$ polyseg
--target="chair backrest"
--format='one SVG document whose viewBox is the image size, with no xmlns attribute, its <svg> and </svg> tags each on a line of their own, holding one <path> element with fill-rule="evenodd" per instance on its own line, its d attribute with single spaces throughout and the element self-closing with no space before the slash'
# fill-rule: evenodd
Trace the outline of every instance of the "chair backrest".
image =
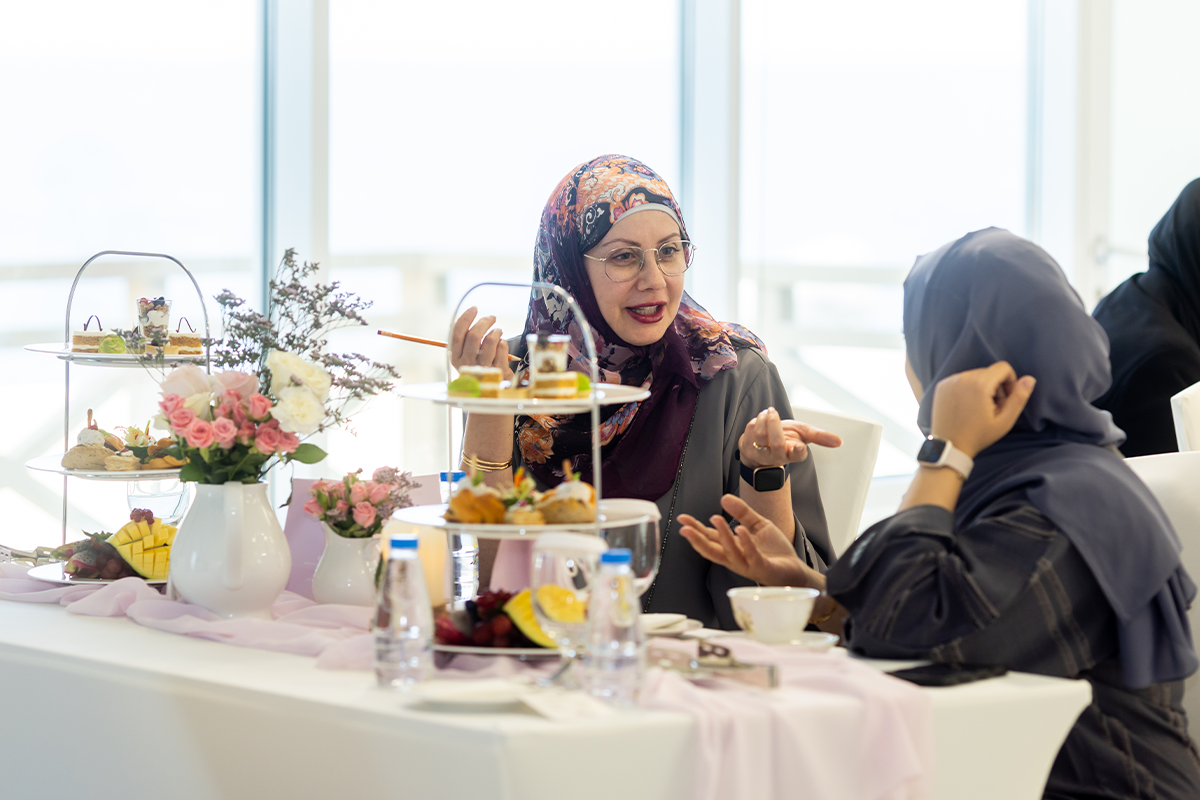
<svg viewBox="0 0 1200 800">
<path fill-rule="evenodd" d="M 1182 391 L 1171 397 L 1171 405 L 1178 445 L 1181 452 L 1200 450 L 1200 382 Z"/>
<path fill-rule="evenodd" d="M 1126 463 L 1150 489 L 1168 516 L 1183 545 L 1181 557 L 1184 567 L 1194 580 L 1200 579 L 1200 492 L 1195 491 L 1200 482 L 1200 452 L 1179 452 L 1127 458 Z M 1198 674 L 1188 679 L 1183 703 L 1188 715 L 1190 733 L 1194 739 L 1200 739 L 1200 692 L 1197 684 Z M 1193 604 L 1188 614 L 1193 631 L 1200 630 L 1200 602 Z"/>
<path fill-rule="evenodd" d="M 811 447 L 810 455 L 814 460 L 820 492 L 834 550 L 840 555 L 851 544 L 857 535 L 882 437 L 882 425 L 869 420 L 826 411 L 793 406 L 792 411 L 795 419 L 836 434 L 842 438 L 844 444 L 837 448 Z"/>
</svg>

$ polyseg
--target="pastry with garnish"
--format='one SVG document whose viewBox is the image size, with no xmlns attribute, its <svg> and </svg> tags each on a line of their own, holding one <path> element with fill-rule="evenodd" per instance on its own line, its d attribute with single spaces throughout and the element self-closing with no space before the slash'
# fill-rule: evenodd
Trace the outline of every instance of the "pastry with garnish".
<svg viewBox="0 0 1200 800">
<path fill-rule="evenodd" d="M 594 522 L 596 513 L 595 493 L 592 486 L 580 480 L 579 474 L 571 470 L 569 461 L 563 460 L 564 480 L 552 490 L 544 493 L 537 507 L 542 514 L 547 524 L 560 524 Z"/>
<path fill-rule="evenodd" d="M 105 469 L 105 461 L 113 453 L 104 444 L 78 444 L 65 453 L 60 464 L 66 469 L 87 470 L 93 470 L 97 471 Z"/>
<path fill-rule="evenodd" d="M 448 521 L 470 524 L 498 524 L 504 522 L 505 508 L 499 491 L 482 483 L 483 472 L 476 472 L 475 474 L 465 477 L 457 483 L 444 517 Z"/>
<path fill-rule="evenodd" d="M 536 503 L 540 495 L 536 490 L 536 485 L 533 479 L 527 476 L 523 467 L 517 469 L 514 475 L 513 486 L 507 489 L 501 493 L 501 498 L 506 508 L 504 520 L 505 524 L 522 525 L 540 525 L 545 523 L 545 518 L 537 508 Z"/>
</svg>

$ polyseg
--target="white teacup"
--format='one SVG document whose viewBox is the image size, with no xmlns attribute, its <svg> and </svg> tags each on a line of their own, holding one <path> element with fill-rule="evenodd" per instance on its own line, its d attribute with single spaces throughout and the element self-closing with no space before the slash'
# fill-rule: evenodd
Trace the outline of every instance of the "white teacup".
<svg viewBox="0 0 1200 800">
<path fill-rule="evenodd" d="M 816 599 L 821 593 L 817 590 L 809 588 L 785 587 L 738 587 L 727 590 L 736 622 L 751 637 L 763 643 L 776 644 L 787 644 L 798 643 L 808 623 Z"/>
</svg>

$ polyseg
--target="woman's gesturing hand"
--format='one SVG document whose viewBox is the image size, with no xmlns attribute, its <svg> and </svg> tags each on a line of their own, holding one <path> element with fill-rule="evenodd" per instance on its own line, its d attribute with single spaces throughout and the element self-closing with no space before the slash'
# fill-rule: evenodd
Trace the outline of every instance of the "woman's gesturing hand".
<svg viewBox="0 0 1200 800">
<path fill-rule="evenodd" d="M 1011 430 L 1034 390 L 1036 380 L 1028 375 L 1018 378 L 1009 362 L 999 361 L 988 367 L 966 371 L 949 376 L 936 384 L 931 417 L 931 435 L 951 441 L 954 447 L 973 458 L 982 450 L 999 440 Z"/>
<path fill-rule="evenodd" d="M 761 412 L 747 424 L 738 444 L 741 462 L 750 468 L 781 466 L 788 463 L 803 462 L 807 457 L 809 443 L 829 447 L 839 447 L 843 441 L 837 435 L 794 420 L 782 420 L 774 407 Z"/>
<path fill-rule="evenodd" d="M 456 369 L 462 366 L 487 366 L 500 368 L 505 379 L 511 379 L 513 374 L 509 364 L 509 355 L 508 344 L 499 328 L 488 331 L 496 321 L 495 315 L 482 317 L 472 325 L 478 312 L 476 307 L 470 307 L 455 321 L 449 345 L 451 362 Z"/>
<path fill-rule="evenodd" d="M 710 517 L 713 528 L 706 526 L 690 515 L 680 513 L 681 533 L 693 546 L 700 555 L 738 574 L 764 585 L 784 585 L 824 589 L 824 576 L 807 566 L 797 555 L 791 541 L 770 521 L 757 513 L 736 495 L 726 494 L 721 500 L 722 507 L 740 523 L 734 532 L 721 514 Z"/>
</svg>

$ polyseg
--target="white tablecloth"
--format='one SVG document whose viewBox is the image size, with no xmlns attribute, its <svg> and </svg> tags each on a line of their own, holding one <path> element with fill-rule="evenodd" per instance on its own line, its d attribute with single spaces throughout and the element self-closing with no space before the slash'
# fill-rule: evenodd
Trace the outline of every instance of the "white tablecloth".
<svg viewBox="0 0 1200 800">
<path fill-rule="evenodd" d="M 684 714 L 641 711 L 604 719 L 552 722 L 530 713 L 451 713 L 407 710 L 394 694 L 376 689 L 367 673 L 318 671 L 311 658 L 231 647 L 150 630 L 120 618 L 73 617 L 59 607 L 0 602 L 1 769 L 0 796 L 24 800 L 65 797 L 206 800 L 237 798 L 352 798 L 401 797 L 550 799 L 685 798 L 693 772 L 693 721 Z M 935 706 L 935 799 L 973 800 L 1038 798 L 1057 749 L 1091 694 L 1087 683 L 1012 673 L 1004 678 L 960 687 L 928 690 Z"/>
</svg>

